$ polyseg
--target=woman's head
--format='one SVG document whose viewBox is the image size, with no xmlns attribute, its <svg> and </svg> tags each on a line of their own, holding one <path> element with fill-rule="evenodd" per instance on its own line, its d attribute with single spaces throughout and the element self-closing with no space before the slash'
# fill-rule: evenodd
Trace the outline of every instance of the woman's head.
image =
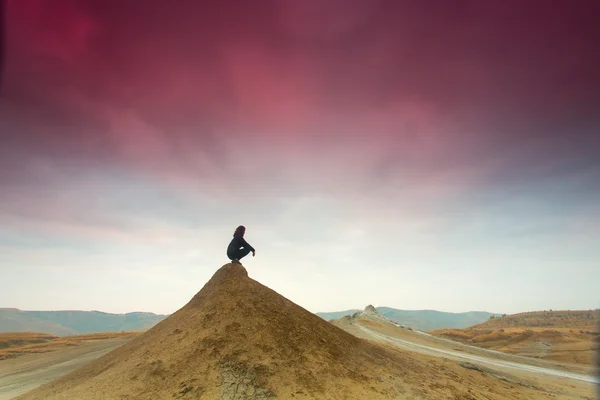
<svg viewBox="0 0 600 400">
<path fill-rule="evenodd" d="M 244 236 L 245 231 L 245 227 L 241 225 L 236 228 L 236 229 L 233 236 L 237 236 L 239 235 Z"/>
</svg>

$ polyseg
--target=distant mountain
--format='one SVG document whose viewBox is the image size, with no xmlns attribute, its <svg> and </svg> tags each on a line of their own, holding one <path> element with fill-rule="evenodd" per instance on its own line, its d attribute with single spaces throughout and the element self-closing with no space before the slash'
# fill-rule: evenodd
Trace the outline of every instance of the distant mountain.
<svg viewBox="0 0 600 400">
<path fill-rule="evenodd" d="M 0 332 L 22 332 L 27 331 L 52 334 L 62 336 L 102 332 L 114 332 L 138 330 L 147 330 L 168 316 L 142 312 L 135 312 L 124 314 L 113 314 L 96 311 L 25 311 L 14 308 L 0 308 Z M 431 310 L 402 310 L 386 307 L 376 307 L 377 311 L 382 315 L 396 322 L 418 330 L 427 331 L 449 328 L 464 328 L 487 321 L 491 315 L 499 316 L 501 315 L 485 312 L 450 313 Z M 317 313 L 318 316 L 326 320 L 336 320 L 344 316 L 353 314 L 362 310 L 356 309 L 342 311 Z"/>
<path fill-rule="evenodd" d="M 402 310 L 386 307 L 377 307 L 376 310 L 382 315 L 393 321 L 406 326 L 423 331 L 428 331 L 446 328 L 464 328 L 487 321 L 493 315 L 500 316 L 500 314 L 479 311 L 475 311 L 459 313 L 453 313 L 430 310 Z M 361 310 L 347 310 L 349 311 L 317 313 L 317 315 L 327 320 L 340 318 L 347 315 L 351 315 Z"/>
<path fill-rule="evenodd" d="M 135 312 L 124 314 L 113 314 L 96 311 L 25 311 L 13 308 L 0 308 L 0 332 L 18 332 L 29 331 L 64 336 L 88 333 L 105 332 L 114 332 L 138 330 L 147 330 L 168 316 L 142 312 Z"/>
<path fill-rule="evenodd" d="M 316 313 L 318 316 L 328 321 L 331 320 L 336 320 L 348 315 L 351 315 L 362 310 L 354 309 L 352 310 L 341 311 L 335 312 L 324 312 Z"/>
<path fill-rule="evenodd" d="M 31 315 L 27 312 L 12 308 L 2 308 L 0 311 L 0 332 L 23 332 L 27 331 L 52 334 L 60 336 L 64 336 L 78 334 L 75 330 L 69 328 L 48 320 L 39 319 Z"/>
</svg>

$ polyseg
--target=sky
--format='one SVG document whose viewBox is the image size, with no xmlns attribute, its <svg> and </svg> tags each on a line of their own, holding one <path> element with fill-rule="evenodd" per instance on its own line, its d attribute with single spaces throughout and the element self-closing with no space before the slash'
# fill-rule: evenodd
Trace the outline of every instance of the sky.
<svg viewBox="0 0 600 400">
<path fill-rule="evenodd" d="M 506 313 L 551 309 L 592 309 L 600 306 L 600 53 L 598 49 L 600 3 L 596 1 L 514 1 L 280 0 L 203 2 L 193 1 L 121 0 L 6 0 L 5 58 L 0 96 L 0 306 L 28 310 L 97 310 L 114 313 L 141 311 L 170 314 L 185 305 L 227 260 L 225 250 L 237 225 L 247 226 L 246 239 L 257 251 L 242 261 L 250 276 L 313 313 L 377 306 L 461 312 L 475 310 Z"/>
</svg>

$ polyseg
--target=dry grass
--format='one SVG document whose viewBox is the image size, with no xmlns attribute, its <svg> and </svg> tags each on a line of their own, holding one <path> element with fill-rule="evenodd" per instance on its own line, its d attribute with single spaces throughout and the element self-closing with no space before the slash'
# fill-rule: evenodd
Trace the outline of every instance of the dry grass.
<svg viewBox="0 0 600 400">
<path fill-rule="evenodd" d="M 463 342 L 467 341 L 477 343 L 489 343 L 501 341 L 509 342 L 514 341 L 520 341 L 526 339 L 551 339 L 555 342 L 594 341 L 600 336 L 597 332 L 587 332 L 574 329 L 558 328 L 560 329 L 526 328 L 512 328 L 495 330 L 483 329 L 468 328 L 464 329 L 444 329 L 430 332 L 437 336 L 442 336 Z"/>
<path fill-rule="evenodd" d="M 61 350 L 73 346 L 78 346 L 86 342 L 91 341 L 105 340 L 120 337 L 139 334 L 141 332 L 112 332 L 87 334 L 64 337 L 60 337 L 42 333 L 30 332 L 9 332 L 7 333 L 0 333 L 0 360 L 15 357 L 26 354 L 43 353 Z"/>
<path fill-rule="evenodd" d="M 130 331 L 126 332 L 108 332 L 98 333 L 84 334 L 70 337 L 75 338 L 79 340 L 83 340 L 87 341 L 92 340 L 104 340 L 108 339 L 122 337 L 137 334 L 143 333 L 145 331 Z"/>
<path fill-rule="evenodd" d="M 564 311 L 542 311 L 528 312 L 510 315 L 504 317 L 491 319 L 483 323 L 470 327 L 477 329 L 524 328 L 563 328 L 580 330 L 593 332 L 599 330 L 600 322 L 600 311 L 596 310 L 578 310 L 574 311 L 570 310 Z"/>
<path fill-rule="evenodd" d="M 596 310 L 588 310 L 566 311 L 541 311 L 522 313 L 491 319 L 485 322 L 466 329 L 447 329 L 430 332 L 435 335 L 484 348 L 497 350 L 513 354 L 564 362 L 588 365 L 593 365 L 595 361 L 595 353 L 600 341 L 600 313 Z"/>
<path fill-rule="evenodd" d="M 494 331 L 494 332 L 478 335 L 473 337 L 471 340 L 475 343 L 489 342 L 505 340 L 509 340 L 514 336 L 509 333 L 500 331 Z"/>
<path fill-rule="evenodd" d="M 33 332 L 2 332 L 0 335 L 0 349 L 3 349 L 11 347 L 16 347 L 21 346 L 28 343 L 40 343 L 57 338 L 58 337 L 48 334 Z"/>
</svg>

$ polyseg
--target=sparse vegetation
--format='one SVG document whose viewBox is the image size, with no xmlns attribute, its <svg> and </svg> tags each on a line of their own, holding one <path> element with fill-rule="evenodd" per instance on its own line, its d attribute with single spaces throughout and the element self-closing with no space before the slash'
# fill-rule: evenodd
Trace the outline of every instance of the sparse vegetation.
<svg viewBox="0 0 600 400">
<path fill-rule="evenodd" d="M 60 350 L 72 346 L 78 346 L 85 342 L 110 339 L 139 333 L 139 331 L 134 331 L 130 332 L 111 332 L 62 337 L 42 333 L 30 332 L 16 332 L 0 333 L 0 360 L 15 357 L 26 354 L 50 352 Z"/>
<path fill-rule="evenodd" d="M 490 316 L 489 320 L 481 324 L 473 326 L 472 328 L 483 329 L 493 329 L 514 327 L 561 328 L 578 329 L 596 331 L 600 322 L 599 314 L 585 310 L 581 311 L 546 311 L 528 312 L 504 316 L 500 318 Z"/>
</svg>

